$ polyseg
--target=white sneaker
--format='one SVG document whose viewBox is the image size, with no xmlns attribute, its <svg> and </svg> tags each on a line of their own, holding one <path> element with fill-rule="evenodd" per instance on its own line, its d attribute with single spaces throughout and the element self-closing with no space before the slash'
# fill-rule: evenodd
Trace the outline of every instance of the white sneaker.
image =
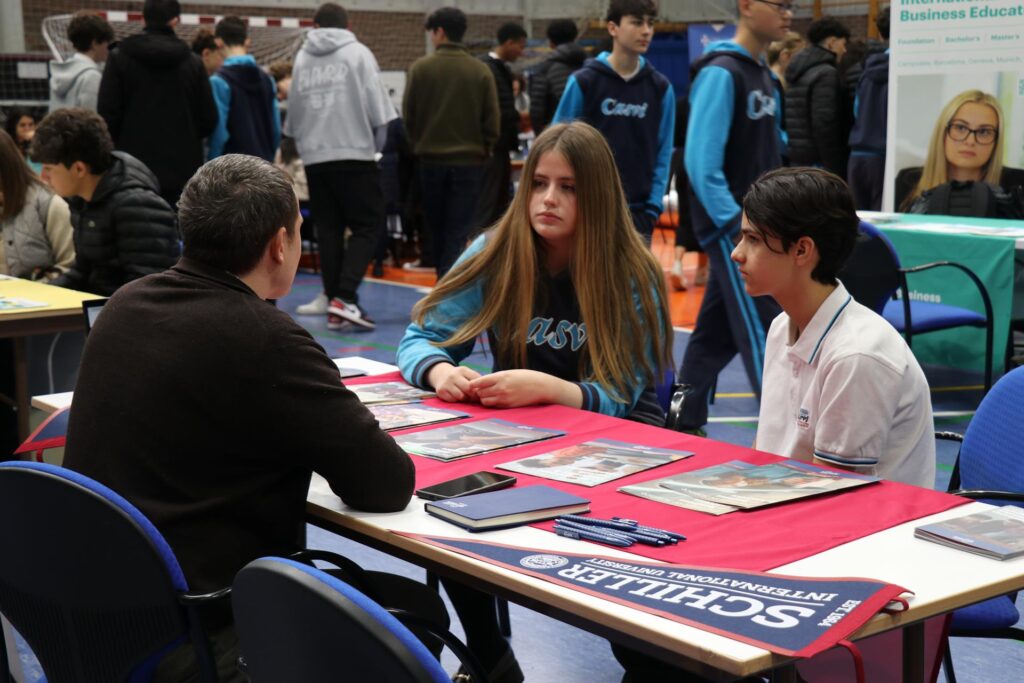
<svg viewBox="0 0 1024 683">
<path fill-rule="evenodd" d="M 420 259 L 412 262 L 407 262 L 403 264 L 402 268 L 407 271 L 414 272 L 435 272 L 436 268 L 433 266 L 422 266 Z"/>
<path fill-rule="evenodd" d="M 321 292 L 311 301 L 305 304 L 299 305 L 296 309 L 296 314 L 301 315 L 323 315 L 327 313 L 328 307 L 328 299 L 325 293 Z"/>
<path fill-rule="evenodd" d="M 342 321 L 346 321 L 370 330 L 375 329 L 375 323 L 357 304 L 346 302 L 336 297 L 331 300 L 327 311 L 329 325 L 332 321 L 332 318 L 336 317 Z"/>
<path fill-rule="evenodd" d="M 670 272 L 670 283 L 674 291 L 686 291 L 686 285 L 681 261 L 676 260 Z"/>
</svg>

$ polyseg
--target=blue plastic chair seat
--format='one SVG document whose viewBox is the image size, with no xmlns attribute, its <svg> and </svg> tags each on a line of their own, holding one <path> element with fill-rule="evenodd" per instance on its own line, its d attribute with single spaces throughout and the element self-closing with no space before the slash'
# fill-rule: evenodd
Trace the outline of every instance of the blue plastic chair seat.
<svg viewBox="0 0 1024 683">
<path fill-rule="evenodd" d="M 1021 617 L 1013 601 L 1007 596 L 1002 596 L 956 610 L 953 615 L 951 628 L 955 630 L 977 630 L 1007 628 L 1014 626 Z"/>
<path fill-rule="evenodd" d="M 911 302 L 912 333 L 922 333 L 952 328 L 960 326 L 972 326 L 984 328 L 986 324 L 985 315 L 964 308 L 943 304 L 924 302 Z M 883 317 L 901 333 L 905 331 L 905 321 L 902 301 L 896 300 L 891 300 L 886 303 L 883 312 Z"/>
</svg>

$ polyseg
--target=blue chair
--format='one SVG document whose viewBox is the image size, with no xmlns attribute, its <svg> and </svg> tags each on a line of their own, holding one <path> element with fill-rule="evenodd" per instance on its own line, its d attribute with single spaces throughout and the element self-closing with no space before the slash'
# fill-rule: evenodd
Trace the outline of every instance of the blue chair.
<svg viewBox="0 0 1024 683">
<path fill-rule="evenodd" d="M 1024 368 L 1017 368 L 1004 376 L 984 398 L 963 436 L 949 432 L 938 432 L 937 438 L 962 442 L 948 490 L 956 495 L 995 503 L 1004 502 L 1024 506 L 1024 465 L 1019 452 L 1024 422 Z M 978 637 L 1008 639 L 1024 641 L 1024 629 L 1014 627 L 1020 617 L 1015 604 L 1015 593 L 989 600 L 955 611 L 952 620 L 950 635 L 954 637 Z M 956 680 L 949 648 L 944 652 L 944 666 L 947 680 L 952 683 Z"/>
<path fill-rule="evenodd" d="M 988 391 L 992 384 L 993 344 L 993 316 L 991 300 L 986 288 L 975 273 L 961 264 L 949 261 L 942 261 L 906 268 L 901 267 L 897 252 L 887 237 L 870 223 L 861 222 L 859 238 L 853 253 L 839 277 L 856 300 L 880 314 L 902 334 L 910 347 L 915 335 L 966 326 L 984 329 L 986 333 L 984 390 Z M 941 267 L 953 268 L 962 272 L 971 280 L 983 301 L 984 315 L 970 309 L 933 302 L 910 301 L 907 275 Z M 892 297 L 898 291 L 900 299 Z"/>
<path fill-rule="evenodd" d="M 254 683 L 301 680 L 306 683 L 333 682 L 338 680 L 383 681 L 390 683 L 450 683 L 451 679 L 427 648 L 405 625 L 411 625 L 427 631 L 452 650 L 475 681 L 486 681 L 477 661 L 464 645 L 447 631 L 439 632 L 406 612 L 387 610 L 348 584 L 319 569 L 287 559 L 268 556 L 251 562 L 238 573 L 233 584 L 232 602 L 242 653 L 242 668 Z"/>
<path fill-rule="evenodd" d="M 196 612 L 198 606 L 228 597 L 230 588 L 207 594 L 192 594 L 171 548 L 156 528 L 137 508 L 107 487 L 81 474 L 45 463 L 14 461 L 0 464 L 0 610 L 36 653 L 48 682 L 148 682 L 161 657 L 181 643 L 192 642 L 203 683 L 215 683 L 217 677 L 206 635 Z M 1 661 L 3 675 L 8 673 L 7 661 Z M 0 641 L 0 660 L 6 651 Z"/>
</svg>

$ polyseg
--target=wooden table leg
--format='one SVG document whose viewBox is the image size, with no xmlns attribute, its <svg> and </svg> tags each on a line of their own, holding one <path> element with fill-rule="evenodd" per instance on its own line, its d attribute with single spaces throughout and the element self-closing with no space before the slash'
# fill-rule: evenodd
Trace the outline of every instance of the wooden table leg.
<svg viewBox="0 0 1024 683">
<path fill-rule="evenodd" d="M 921 621 L 907 626 L 902 630 L 903 640 L 903 683 L 922 683 L 925 679 L 925 659 L 924 655 L 925 643 L 925 622 Z"/>
<path fill-rule="evenodd" d="M 30 393 L 28 383 L 28 365 L 27 342 L 25 337 L 16 337 L 12 339 L 14 353 L 15 393 L 15 398 L 19 438 L 19 443 L 27 439 L 30 433 Z"/>
</svg>

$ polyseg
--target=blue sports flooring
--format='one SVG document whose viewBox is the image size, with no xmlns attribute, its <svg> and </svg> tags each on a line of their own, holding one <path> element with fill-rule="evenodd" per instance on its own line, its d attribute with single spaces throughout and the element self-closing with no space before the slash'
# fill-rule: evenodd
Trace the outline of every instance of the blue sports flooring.
<svg viewBox="0 0 1024 683">
<path fill-rule="evenodd" d="M 603 639 L 513 604 L 511 608 L 512 644 L 529 683 L 619 683 L 622 671 Z M 424 289 L 367 279 L 360 291 L 360 303 L 378 325 L 374 332 L 351 328 L 335 331 L 327 331 L 325 316 L 295 316 L 296 320 L 310 331 L 331 357 L 358 355 L 393 364 L 397 346 L 408 322 L 411 308 L 422 295 Z M 710 438 L 743 445 L 752 444 L 758 407 L 738 358 L 721 373 L 708 431 Z M 964 683 L 990 683 L 994 681 L 1018 681 L 1024 679 L 1024 644 L 1011 641 L 988 641 L 954 638 L 953 649 L 958 679 Z M 948 369 L 925 368 L 931 386 L 937 429 L 963 432 L 980 398 L 980 377 Z M 425 575 L 422 569 L 311 526 L 308 530 L 308 546 L 342 553 L 370 569 L 389 571 L 418 579 Z M 317 275 L 300 274 L 290 295 L 279 301 L 279 306 L 294 316 L 297 305 L 310 301 L 321 289 Z M 955 443 L 939 442 L 936 488 L 945 490 L 956 453 Z M 22 647 L 28 682 L 39 680 L 43 674 L 29 651 Z M 484 372 L 492 365 L 485 350 L 477 349 L 467 363 Z M 678 331 L 675 340 L 675 359 L 681 360 L 689 335 Z M 454 671 L 454 661 L 446 651 L 444 662 L 447 670 Z M 452 612 L 454 633 L 462 637 L 461 628 Z M 1024 597 L 1017 604 L 1024 611 Z"/>
</svg>

